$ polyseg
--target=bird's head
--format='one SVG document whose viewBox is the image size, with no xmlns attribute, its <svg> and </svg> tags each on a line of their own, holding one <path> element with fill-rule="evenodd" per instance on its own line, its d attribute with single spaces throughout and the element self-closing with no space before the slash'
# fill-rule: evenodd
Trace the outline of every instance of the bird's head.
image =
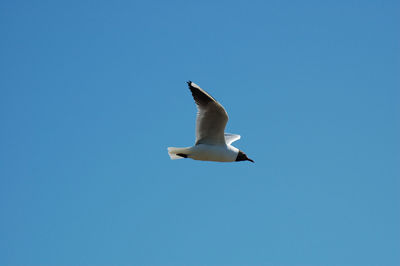
<svg viewBox="0 0 400 266">
<path fill-rule="evenodd" d="M 254 161 L 252 159 L 248 158 L 246 154 L 240 150 L 239 151 L 237 157 L 235 161 L 250 161 L 254 163 Z"/>
</svg>

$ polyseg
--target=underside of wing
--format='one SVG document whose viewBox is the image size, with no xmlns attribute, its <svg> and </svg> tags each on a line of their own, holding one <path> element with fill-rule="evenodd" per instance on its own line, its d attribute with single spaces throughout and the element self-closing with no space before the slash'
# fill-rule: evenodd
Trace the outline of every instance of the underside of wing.
<svg viewBox="0 0 400 266">
<path fill-rule="evenodd" d="M 224 135 L 226 144 L 229 145 L 234 142 L 240 139 L 242 137 L 239 135 L 235 134 L 225 133 Z"/>
<path fill-rule="evenodd" d="M 188 84 L 191 91 L 194 99 L 198 108 L 198 111 L 196 123 L 196 144 L 206 144 L 221 145 L 225 145 L 224 131 L 228 120 L 228 116 L 225 110 L 221 104 L 220 104 L 210 95 L 193 82 L 189 81 Z"/>
</svg>

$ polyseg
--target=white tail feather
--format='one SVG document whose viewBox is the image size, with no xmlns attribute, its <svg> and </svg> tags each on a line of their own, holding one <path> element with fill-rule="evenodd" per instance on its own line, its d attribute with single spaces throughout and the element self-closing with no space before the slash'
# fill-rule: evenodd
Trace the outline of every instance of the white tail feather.
<svg viewBox="0 0 400 266">
<path fill-rule="evenodd" d="M 185 158 L 176 154 L 178 154 L 182 153 L 183 154 L 188 154 L 190 148 L 180 148 L 172 147 L 168 147 L 168 153 L 171 159 L 172 160 L 181 159 Z"/>
</svg>

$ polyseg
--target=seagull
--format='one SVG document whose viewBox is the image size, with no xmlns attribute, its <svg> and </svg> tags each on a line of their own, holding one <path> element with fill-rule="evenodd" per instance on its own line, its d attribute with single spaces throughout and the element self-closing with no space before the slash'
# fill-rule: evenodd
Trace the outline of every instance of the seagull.
<svg viewBox="0 0 400 266">
<path fill-rule="evenodd" d="M 240 139 L 240 135 L 226 133 L 224 132 L 228 119 L 228 115 L 224 107 L 209 94 L 197 85 L 189 80 L 187 83 L 191 92 L 198 109 L 196 124 L 196 138 L 195 145 L 191 147 L 180 148 L 172 147 L 168 147 L 168 154 L 172 160 L 185 158 L 189 158 L 194 160 L 223 162 L 246 161 L 255 162 L 251 159 L 243 152 L 230 144 Z"/>
</svg>

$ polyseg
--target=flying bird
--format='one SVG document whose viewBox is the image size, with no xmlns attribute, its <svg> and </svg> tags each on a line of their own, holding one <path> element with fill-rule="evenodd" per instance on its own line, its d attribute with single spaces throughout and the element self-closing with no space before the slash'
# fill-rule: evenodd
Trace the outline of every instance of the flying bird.
<svg viewBox="0 0 400 266">
<path fill-rule="evenodd" d="M 196 138 L 195 145 L 191 147 L 180 148 L 172 147 L 168 147 L 168 151 L 169 155 L 172 160 L 186 158 L 190 158 L 195 160 L 223 162 L 246 161 L 250 161 L 254 163 L 253 159 L 248 158 L 244 152 L 231 145 L 233 142 L 240 139 L 240 135 L 226 133 L 224 132 L 228 119 L 228 115 L 223 106 L 210 95 L 196 84 L 188 80 L 188 85 L 198 109 L 196 124 Z"/>
</svg>

